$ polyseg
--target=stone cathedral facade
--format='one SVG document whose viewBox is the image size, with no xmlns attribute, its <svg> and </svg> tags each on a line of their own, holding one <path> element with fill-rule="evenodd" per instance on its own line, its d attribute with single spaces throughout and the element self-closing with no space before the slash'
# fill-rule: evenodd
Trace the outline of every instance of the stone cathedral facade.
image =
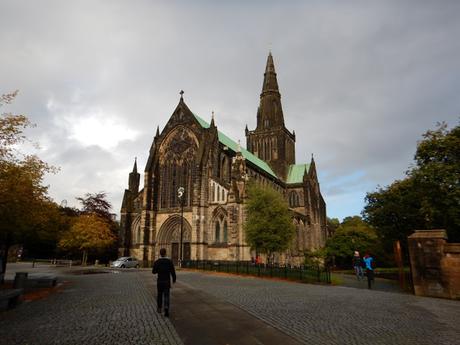
<svg viewBox="0 0 460 345">
<path fill-rule="evenodd" d="M 219 131 L 213 116 L 209 124 L 190 110 L 184 101 L 182 93 L 179 103 L 162 131 L 158 128 L 150 149 L 149 157 L 144 170 L 143 186 L 140 190 L 140 175 L 137 170 L 137 161 L 129 177 L 129 185 L 124 194 L 121 211 L 120 255 L 131 255 L 149 266 L 159 255 L 159 250 L 164 247 L 174 262 L 178 262 L 181 219 L 181 206 L 177 191 L 180 186 L 185 189 L 183 200 L 183 259 L 249 261 L 256 253 L 246 244 L 244 231 L 246 190 L 247 182 L 252 181 L 262 186 L 269 186 L 283 195 L 288 203 L 292 213 L 292 220 L 296 227 L 296 235 L 288 251 L 278 254 L 275 260 L 281 263 L 298 264 L 303 262 L 304 252 L 324 246 L 327 234 L 326 205 L 320 191 L 314 158 L 308 164 L 296 164 L 295 157 L 296 134 L 285 127 L 284 118 L 273 58 L 270 52 L 267 62 L 257 115 L 257 127 L 253 130 L 245 130 L 247 150 Z"/>
</svg>

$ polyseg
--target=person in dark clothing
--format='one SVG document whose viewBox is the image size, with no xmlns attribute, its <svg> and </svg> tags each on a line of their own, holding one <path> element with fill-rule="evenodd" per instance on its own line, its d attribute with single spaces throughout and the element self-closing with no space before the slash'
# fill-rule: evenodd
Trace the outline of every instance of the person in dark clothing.
<svg viewBox="0 0 460 345">
<path fill-rule="evenodd" d="M 152 273 L 154 274 L 158 274 L 157 281 L 157 310 L 160 314 L 162 312 L 163 298 L 164 296 L 164 313 L 165 317 L 169 317 L 170 298 L 171 276 L 174 284 L 176 281 L 176 275 L 174 265 L 170 259 L 166 257 L 166 249 L 162 248 L 160 251 L 160 258 L 155 261 L 153 266 Z"/>
<path fill-rule="evenodd" d="M 354 255 L 352 261 L 355 273 L 356 276 L 358 280 L 362 280 L 364 276 L 363 273 L 363 267 L 362 269 L 363 262 L 358 251 L 354 251 Z"/>
</svg>

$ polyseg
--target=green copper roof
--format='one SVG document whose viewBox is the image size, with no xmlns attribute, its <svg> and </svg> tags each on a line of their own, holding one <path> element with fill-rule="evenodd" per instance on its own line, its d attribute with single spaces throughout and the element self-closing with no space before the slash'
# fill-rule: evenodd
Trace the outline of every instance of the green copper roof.
<svg viewBox="0 0 460 345">
<path fill-rule="evenodd" d="M 308 172 L 309 164 L 292 164 L 294 165 L 290 165 L 287 177 L 286 183 L 290 184 L 297 183 L 302 183 L 305 170 Z"/>
<path fill-rule="evenodd" d="M 244 158 L 246 159 L 266 172 L 276 178 L 277 178 L 276 174 L 272 170 L 266 162 L 257 157 L 253 154 L 245 149 L 241 147 L 240 150 Z M 237 152 L 237 148 L 238 144 L 220 131 L 218 131 L 218 136 L 220 143 L 228 147 L 235 152 Z M 208 128 L 211 126 L 207 122 L 195 114 L 194 115 L 199 123 L 203 128 Z"/>
</svg>

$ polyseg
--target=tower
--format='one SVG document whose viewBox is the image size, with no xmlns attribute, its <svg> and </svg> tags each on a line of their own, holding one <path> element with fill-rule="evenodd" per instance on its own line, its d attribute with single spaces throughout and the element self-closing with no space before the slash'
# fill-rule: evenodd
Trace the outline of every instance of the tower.
<svg viewBox="0 0 460 345">
<path fill-rule="evenodd" d="M 267 162 L 281 180 L 285 180 L 288 169 L 291 164 L 295 164 L 295 134 L 291 133 L 285 126 L 280 94 L 272 55 L 270 51 L 267 61 L 262 89 L 260 96 L 260 103 L 257 112 L 257 122 L 256 129 L 252 131 L 246 130 L 247 149 L 263 160 Z"/>
<path fill-rule="evenodd" d="M 136 158 L 134 163 L 133 170 L 129 175 L 129 191 L 131 191 L 135 196 L 139 191 L 140 174 L 137 171 L 137 158 Z"/>
</svg>

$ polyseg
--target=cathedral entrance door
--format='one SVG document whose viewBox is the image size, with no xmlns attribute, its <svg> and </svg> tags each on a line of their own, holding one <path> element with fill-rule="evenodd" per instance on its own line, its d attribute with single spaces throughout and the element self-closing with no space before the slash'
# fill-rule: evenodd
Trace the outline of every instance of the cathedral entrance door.
<svg viewBox="0 0 460 345">
<path fill-rule="evenodd" d="M 171 258 L 175 266 L 176 265 L 178 264 L 179 254 L 179 243 L 172 243 Z"/>
</svg>

